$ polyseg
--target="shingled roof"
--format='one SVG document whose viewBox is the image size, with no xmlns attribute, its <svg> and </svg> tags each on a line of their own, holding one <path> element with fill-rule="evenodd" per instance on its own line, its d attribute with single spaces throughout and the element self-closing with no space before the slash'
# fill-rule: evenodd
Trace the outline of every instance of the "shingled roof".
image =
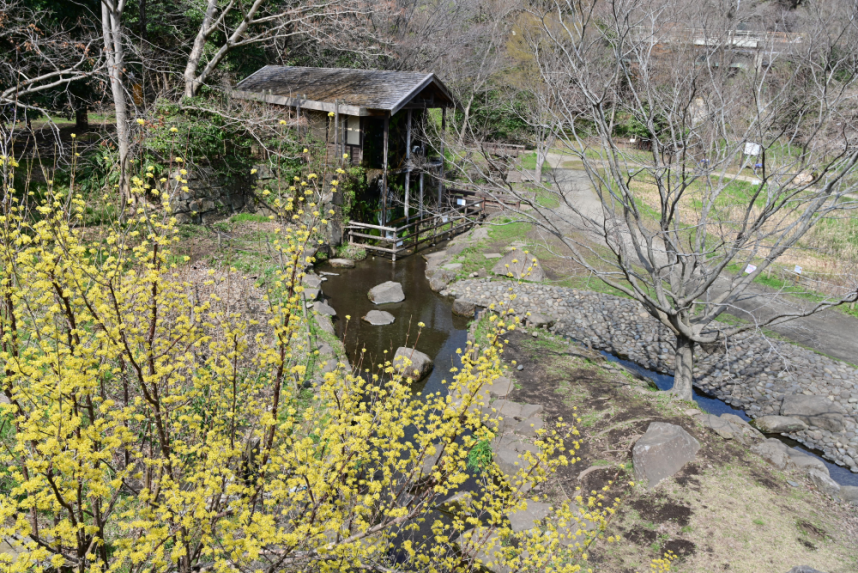
<svg viewBox="0 0 858 573">
<path fill-rule="evenodd" d="M 339 102 L 339 112 L 350 115 L 373 115 L 379 112 L 388 112 L 392 115 L 413 101 L 422 107 L 449 107 L 454 105 L 454 100 L 444 85 L 431 73 L 325 68 L 316 68 L 268 65 L 262 68 L 239 83 L 233 92 L 234 96 L 243 99 L 254 99 L 271 103 L 324 111 L 335 111 L 335 102 Z"/>
</svg>

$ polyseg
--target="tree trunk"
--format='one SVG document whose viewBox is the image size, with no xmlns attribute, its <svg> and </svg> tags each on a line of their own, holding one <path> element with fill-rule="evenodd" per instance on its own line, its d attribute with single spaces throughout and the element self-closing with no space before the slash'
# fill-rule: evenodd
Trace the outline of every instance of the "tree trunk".
<svg viewBox="0 0 858 573">
<path fill-rule="evenodd" d="M 122 76 L 124 65 L 124 60 L 121 25 L 120 21 L 123 4 L 116 5 L 102 1 L 102 25 L 111 91 L 115 109 L 116 131 L 118 152 L 119 184 L 120 194 L 124 201 L 129 200 L 130 190 L 128 168 L 130 146 L 126 99 Z"/>
<path fill-rule="evenodd" d="M 75 110 L 75 129 L 79 131 L 83 130 L 87 130 L 89 128 L 88 115 L 88 111 L 86 107 L 80 107 Z"/>
<path fill-rule="evenodd" d="M 670 392 L 677 395 L 681 399 L 688 401 L 693 401 L 692 389 L 693 385 L 693 357 L 695 344 L 693 340 L 682 335 L 677 335 L 676 342 L 674 384 Z"/>
</svg>

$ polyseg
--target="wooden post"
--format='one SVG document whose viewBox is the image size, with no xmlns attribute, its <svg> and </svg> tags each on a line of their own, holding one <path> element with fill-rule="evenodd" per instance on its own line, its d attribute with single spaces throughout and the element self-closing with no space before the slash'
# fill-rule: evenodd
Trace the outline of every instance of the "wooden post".
<svg viewBox="0 0 858 573">
<path fill-rule="evenodd" d="M 346 154 L 347 142 L 348 115 L 346 116 L 342 123 L 342 144 L 340 153 L 340 157 L 342 157 Z M 349 164 L 351 159 L 349 158 Z"/>
<path fill-rule="evenodd" d="M 387 209 L 388 163 L 389 128 L 390 114 L 388 113 L 384 118 L 383 135 L 383 163 L 382 186 L 382 210 L 381 225 L 385 227 L 387 220 Z"/>
<path fill-rule="evenodd" d="M 404 209 L 406 221 L 408 221 L 409 217 L 410 190 L 411 158 L 411 131 L 412 109 L 407 109 L 406 132 L 406 153 L 405 186 Z"/>
<path fill-rule="evenodd" d="M 334 147 L 335 153 L 338 153 L 339 148 L 338 144 L 339 140 L 339 110 L 338 101 L 339 100 L 335 99 L 334 132 Z M 339 158 L 335 158 L 335 165 L 337 162 Z"/>
<path fill-rule="evenodd" d="M 421 170 L 419 174 L 419 208 L 418 213 L 420 218 L 422 219 L 424 214 L 424 172 Z"/>
<path fill-rule="evenodd" d="M 446 107 L 442 107 L 442 119 L 441 134 L 442 138 L 440 144 L 440 159 L 438 187 L 438 208 L 441 209 L 443 198 L 443 188 L 444 166 L 444 142 L 443 138 L 446 132 Z"/>
</svg>

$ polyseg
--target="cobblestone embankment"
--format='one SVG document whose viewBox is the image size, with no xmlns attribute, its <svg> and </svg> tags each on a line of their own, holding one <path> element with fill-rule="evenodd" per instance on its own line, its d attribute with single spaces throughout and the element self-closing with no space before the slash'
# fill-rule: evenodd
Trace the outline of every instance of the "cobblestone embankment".
<svg viewBox="0 0 858 573">
<path fill-rule="evenodd" d="M 858 369 L 786 342 L 769 339 L 757 333 L 735 338 L 716 348 L 698 349 L 695 356 L 695 386 L 744 411 L 752 418 L 779 413 L 783 396 L 794 394 L 824 396 L 841 407 L 844 413 L 845 431 L 833 432 L 812 425 L 806 430 L 786 435 L 808 446 L 822 451 L 829 459 L 858 473 Z M 599 350 L 604 350 L 660 373 L 673 374 L 674 340 L 669 331 L 646 313 L 637 302 L 609 295 L 548 285 L 474 279 L 452 283 L 441 293 L 468 300 L 482 307 L 501 302 L 514 293 L 517 297 L 513 305 L 518 314 L 539 312 L 555 321 L 551 331 L 570 337 Z"/>
</svg>

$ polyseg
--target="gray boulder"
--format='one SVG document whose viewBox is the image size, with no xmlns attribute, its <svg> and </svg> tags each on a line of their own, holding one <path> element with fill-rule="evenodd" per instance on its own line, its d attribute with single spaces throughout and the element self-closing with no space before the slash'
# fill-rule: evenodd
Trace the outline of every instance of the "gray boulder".
<svg viewBox="0 0 858 573">
<path fill-rule="evenodd" d="M 782 470 L 785 469 L 790 461 L 790 457 L 788 452 L 789 448 L 782 442 L 774 438 L 770 438 L 751 447 L 751 451 L 770 463 L 777 468 Z"/>
<path fill-rule="evenodd" d="M 845 421 L 841 407 L 824 396 L 796 394 L 784 397 L 780 411 L 780 415 L 795 417 L 808 424 L 833 432 L 842 432 L 845 427 Z"/>
<path fill-rule="evenodd" d="M 506 514 L 511 526 L 513 532 L 517 533 L 537 527 L 538 523 L 547 517 L 551 511 L 551 506 L 547 503 L 531 501 L 527 501 L 527 507 L 523 510 L 512 511 Z"/>
<path fill-rule="evenodd" d="M 853 505 L 858 506 L 858 486 L 840 486 L 840 496 L 844 501 Z"/>
<path fill-rule="evenodd" d="M 393 360 L 394 369 L 402 375 L 415 381 L 419 381 L 431 372 L 434 365 L 433 360 L 426 354 L 411 348 L 403 347 L 399 347 L 396 351 Z"/>
<path fill-rule="evenodd" d="M 335 268 L 355 268 L 355 263 L 353 260 L 344 258 L 334 258 L 329 260 L 330 265 Z"/>
<path fill-rule="evenodd" d="M 788 448 L 787 452 L 789 456 L 789 463 L 800 471 L 806 472 L 812 469 L 816 469 L 825 473 L 828 474 L 829 470 L 823 461 L 815 457 L 794 448 Z"/>
<path fill-rule="evenodd" d="M 475 305 L 473 302 L 466 299 L 457 299 L 453 302 L 452 309 L 452 313 L 460 316 L 469 317 L 473 317 L 475 313 Z"/>
<path fill-rule="evenodd" d="M 824 471 L 824 472 L 814 468 L 807 471 L 807 476 L 810 480 L 817 488 L 820 491 L 832 497 L 839 497 L 841 487 L 829 475 L 828 471 Z"/>
<path fill-rule="evenodd" d="M 321 286 L 322 281 L 320 276 L 314 275 L 308 275 L 303 276 L 302 282 L 306 287 L 319 289 Z"/>
<path fill-rule="evenodd" d="M 649 488 L 653 488 L 664 479 L 671 476 L 681 469 L 685 464 L 695 459 L 696 454 L 700 447 L 699 442 L 681 427 L 676 425 L 658 422 L 654 422 L 649 425 L 647 432 L 635 444 L 633 450 L 633 460 L 635 473 L 637 480 L 647 483 Z"/>
<path fill-rule="evenodd" d="M 539 328 L 547 328 L 553 325 L 555 322 L 554 320 L 540 313 L 532 313 L 526 317 L 526 325 L 530 327 Z"/>
<path fill-rule="evenodd" d="M 320 292 L 321 292 L 319 288 L 311 288 L 305 287 L 303 294 L 307 301 L 315 301 L 319 296 Z"/>
<path fill-rule="evenodd" d="M 825 573 L 806 565 L 792 568 L 788 573 Z"/>
<path fill-rule="evenodd" d="M 422 255 L 426 262 L 427 263 L 426 268 L 427 274 L 435 270 L 442 264 L 447 260 L 448 254 L 446 250 L 442 250 Z"/>
<path fill-rule="evenodd" d="M 332 317 L 336 316 L 337 314 L 334 308 L 324 302 L 320 301 L 316 301 L 313 305 L 315 311 L 319 314 L 327 316 Z"/>
<path fill-rule="evenodd" d="M 724 439 L 735 439 L 743 441 L 747 438 L 751 440 L 763 439 L 762 434 L 752 427 L 745 421 L 736 415 L 725 413 L 720 416 L 716 416 L 711 414 L 705 414 L 699 418 L 702 425 L 712 430 Z"/>
<path fill-rule="evenodd" d="M 429 281 L 429 287 L 434 292 L 439 292 L 445 288 L 455 277 L 455 274 L 448 270 L 440 269 L 433 273 Z"/>
<path fill-rule="evenodd" d="M 534 282 L 540 282 L 545 279 L 545 275 L 538 261 L 532 254 L 524 254 L 524 251 L 516 250 L 508 253 L 497 262 L 492 269 L 492 272 L 497 275 L 508 276 L 511 274 L 514 279 L 522 279 Z"/>
<path fill-rule="evenodd" d="M 401 284 L 391 281 L 387 281 L 372 288 L 368 293 L 368 297 L 374 304 L 387 304 L 400 302 L 406 299 Z"/>
<path fill-rule="evenodd" d="M 395 319 L 394 315 L 384 311 L 375 310 L 371 310 L 361 319 L 374 326 L 388 325 L 393 323 Z"/>
<path fill-rule="evenodd" d="M 330 317 L 325 315 L 317 315 L 316 318 L 317 325 L 325 332 L 329 334 L 335 334 L 335 330 L 332 321 Z"/>
<path fill-rule="evenodd" d="M 513 434 L 508 434 L 495 439 L 492 444 L 493 459 L 513 487 L 520 487 L 522 492 L 528 492 L 532 487 L 533 483 L 527 480 L 517 484 L 516 475 L 523 471 L 525 476 L 533 464 L 526 459 L 526 451 L 535 456 L 539 453 L 539 448 L 526 440 Z"/>
<path fill-rule="evenodd" d="M 787 433 L 801 431 L 807 429 L 807 425 L 801 420 L 795 417 L 783 416 L 777 416 L 773 415 L 760 417 L 754 420 L 754 425 L 761 431 L 767 433 Z"/>
</svg>

